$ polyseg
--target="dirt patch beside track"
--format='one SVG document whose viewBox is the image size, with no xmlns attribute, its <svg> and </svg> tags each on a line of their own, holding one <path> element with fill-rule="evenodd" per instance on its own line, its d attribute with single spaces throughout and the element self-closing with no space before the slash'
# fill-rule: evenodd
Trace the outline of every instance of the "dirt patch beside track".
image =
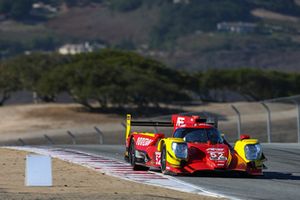
<svg viewBox="0 0 300 200">
<path fill-rule="evenodd" d="M 99 127 L 102 131 L 104 135 L 104 144 L 123 144 L 125 140 L 124 135 L 124 128 L 121 124 L 124 120 L 125 116 L 113 114 L 95 113 L 86 112 L 83 107 L 77 104 L 38 104 L 36 105 L 25 105 L 5 106 L 0 108 L 0 136 L 0 144 L 9 145 L 20 145 L 19 137 L 27 144 L 48 144 L 44 137 L 45 134 L 53 140 L 55 144 L 71 144 L 72 142 L 67 132 L 69 129 L 77 138 L 78 144 L 97 144 L 99 140 L 94 129 L 95 126 Z M 293 103 L 269 103 L 268 105 L 272 111 L 272 142 L 297 142 L 297 122 L 296 118 L 297 114 L 296 107 Z M 242 132 L 258 138 L 262 142 L 267 142 L 266 129 L 266 124 L 267 116 L 266 111 L 261 104 L 253 102 L 237 102 L 233 104 L 240 110 L 242 121 Z M 181 106 L 180 109 L 186 112 L 199 112 L 203 114 L 208 114 L 217 115 L 219 119 L 219 127 L 226 135 L 227 139 L 232 142 L 236 141 L 237 135 L 236 115 L 231 107 L 231 103 L 208 103 L 208 104 Z M 164 129 L 159 128 L 159 131 L 168 134 Z M 170 120 L 169 114 L 168 117 L 162 118 L 164 120 Z M 155 131 L 151 126 L 150 130 L 142 130 L 145 131 Z M 133 117 L 137 117 L 137 113 L 132 113 Z M 180 108 L 170 106 L 174 110 Z"/>
<path fill-rule="evenodd" d="M 153 186 L 149 186 L 118 179 L 80 166 L 55 159 L 53 159 L 53 187 L 28 187 L 24 186 L 25 174 L 25 158 L 28 153 L 14 150 L 0 149 L 0 163 L 1 167 L 0 174 L 0 199 L 17 200 L 25 200 L 64 199 L 62 200 L 101 199 L 111 200 L 120 199 L 129 199 L 133 200 L 140 199 L 146 200 L 151 199 L 195 199 L 204 200 L 217 199 L 215 198 L 209 197 L 186 193 L 161 188 Z"/>
</svg>

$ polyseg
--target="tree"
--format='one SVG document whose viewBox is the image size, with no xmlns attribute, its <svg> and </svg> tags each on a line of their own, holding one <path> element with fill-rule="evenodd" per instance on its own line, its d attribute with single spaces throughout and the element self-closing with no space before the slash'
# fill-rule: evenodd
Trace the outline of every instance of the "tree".
<svg viewBox="0 0 300 200">
<path fill-rule="evenodd" d="M 13 59 L 9 60 L 7 64 L 14 70 L 14 72 L 18 77 L 22 86 L 22 89 L 35 92 L 37 93 L 39 98 L 43 101 L 54 101 L 56 97 L 51 94 L 47 95 L 44 91 L 41 91 L 41 88 L 45 88 L 45 84 L 51 84 L 47 81 L 52 80 L 46 75 L 49 73 L 57 67 L 58 67 L 69 61 L 69 59 L 67 56 L 63 56 L 56 54 L 50 54 L 37 53 L 30 55 L 25 55 L 17 57 Z"/>
<path fill-rule="evenodd" d="M 5 14 L 9 12 L 11 8 L 11 1 L 9 0 L 0 0 L 0 13 L 3 14 L 4 13 Z"/>
<path fill-rule="evenodd" d="M 32 7 L 32 5 L 34 2 L 34 0 L 12 0 L 14 1 L 8 0 L 0 0 L 0 13 L 6 14 L 6 15 L 18 20 L 25 18 L 23 17 L 28 17 Z"/>
<path fill-rule="evenodd" d="M 254 100 L 258 101 L 261 100 L 298 94 L 300 91 L 298 86 L 300 81 L 298 74 L 288 74 L 283 72 L 271 71 L 266 71 L 253 69 L 241 68 L 243 69 L 225 70 L 210 70 L 203 73 L 200 79 L 201 81 L 201 86 L 206 89 L 206 97 L 209 97 L 208 100 L 217 100 L 216 97 L 212 97 L 208 95 L 210 90 L 216 90 L 225 91 L 227 90 L 236 92 L 243 96 L 248 100 Z"/>
<path fill-rule="evenodd" d="M 6 101 L 10 98 L 11 94 L 21 88 L 18 86 L 20 86 L 18 78 L 14 73 L 9 66 L 0 64 L 0 106 L 3 106 Z"/>
<path fill-rule="evenodd" d="M 115 50 L 104 50 L 95 53 L 78 55 L 73 57 L 72 62 L 57 70 L 55 73 L 63 74 L 63 80 L 59 81 L 66 85 L 68 91 L 75 100 L 90 109 L 98 108 L 92 103 L 97 101 L 101 108 L 106 108 L 110 105 L 117 107 L 123 107 L 130 104 L 137 105 L 140 107 L 146 107 L 150 105 L 154 105 L 159 106 L 159 103 L 168 102 L 177 100 L 188 99 L 187 95 L 183 92 L 179 82 L 173 81 L 173 75 L 176 74 L 175 70 L 169 69 L 162 64 L 154 60 L 145 58 L 135 53 Z"/>
<path fill-rule="evenodd" d="M 112 9 L 125 12 L 134 10 L 138 8 L 143 4 L 143 0 L 125 0 L 127 1 L 121 0 L 111 0 L 110 2 L 110 6 Z"/>
</svg>

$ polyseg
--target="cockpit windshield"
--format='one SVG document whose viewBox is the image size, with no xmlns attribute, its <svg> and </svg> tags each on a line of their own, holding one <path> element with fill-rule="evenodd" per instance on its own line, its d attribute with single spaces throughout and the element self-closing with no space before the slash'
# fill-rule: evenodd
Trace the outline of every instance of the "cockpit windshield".
<svg viewBox="0 0 300 200">
<path fill-rule="evenodd" d="M 174 133 L 174 137 L 177 138 L 185 138 L 183 139 L 187 142 L 193 142 L 206 143 L 209 141 L 214 144 L 221 143 L 223 143 L 223 140 L 219 131 L 215 128 L 178 128 Z"/>
</svg>

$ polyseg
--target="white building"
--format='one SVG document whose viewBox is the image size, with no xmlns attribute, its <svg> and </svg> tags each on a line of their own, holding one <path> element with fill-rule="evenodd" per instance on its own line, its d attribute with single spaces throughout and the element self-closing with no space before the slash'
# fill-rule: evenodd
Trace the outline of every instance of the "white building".
<svg viewBox="0 0 300 200">
<path fill-rule="evenodd" d="M 86 53 L 95 51 L 97 49 L 105 48 L 105 45 L 98 45 L 100 44 L 91 45 L 90 43 L 86 42 L 87 43 L 79 44 L 66 44 L 59 48 L 58 51 L 61 54 L 66 55 L 70 54 L 73 55 L 82 53 Z"/>
<path fill-rule="evenodd" d="M 46 4 L 42 2 L 39 2 L 32 4 L 32 9 L 39 9 L 46 10 L 46 11 L 55 13 L 58 12 L 58 9 L 50 5 Z"/>
</svg>

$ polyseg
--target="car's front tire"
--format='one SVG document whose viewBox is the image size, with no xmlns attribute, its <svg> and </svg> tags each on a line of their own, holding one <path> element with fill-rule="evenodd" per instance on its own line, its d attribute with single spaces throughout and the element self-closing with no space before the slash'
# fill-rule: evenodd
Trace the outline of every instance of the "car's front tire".
<svg viewBox="0 0 300 200">
<path fill-rule="evenodd" d="M 167 154 L 166 147 L 167 146 L 163 145 L 161 153 L 161 172 L 164 174 L 168 174 L 168 172 L 166 168 L 167 168 L 167 161 L 166 157 L 167 159 Z"/>
</svg>

